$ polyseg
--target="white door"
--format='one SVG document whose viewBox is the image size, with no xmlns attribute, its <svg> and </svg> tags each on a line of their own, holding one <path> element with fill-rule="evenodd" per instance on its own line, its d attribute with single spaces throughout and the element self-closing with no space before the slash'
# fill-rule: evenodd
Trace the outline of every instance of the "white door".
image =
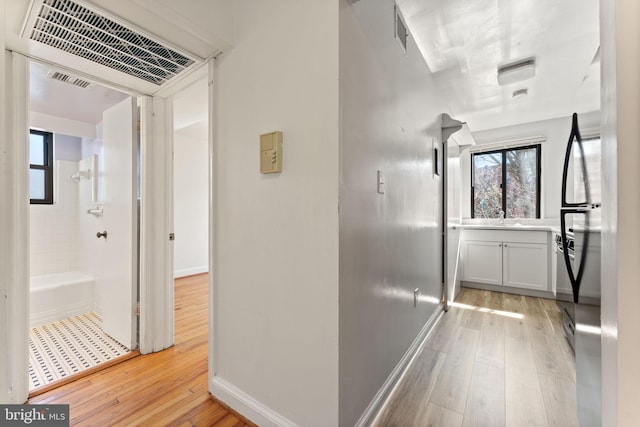
<svg viewBox="0 0 640 427">
<path fill-rule="evenodd" d="M 103 328 L 106 333 L 130 349 L 137 348 L 137 323 L 136 318 L 137 286 L 137 157 L 136 100 L 131 97 L 103 112 L 103 163 L 102 168 L 104 226 L 107 236 L 104 243 L 100 272 L 97 282 L 102 296 Z"/>
</svg>

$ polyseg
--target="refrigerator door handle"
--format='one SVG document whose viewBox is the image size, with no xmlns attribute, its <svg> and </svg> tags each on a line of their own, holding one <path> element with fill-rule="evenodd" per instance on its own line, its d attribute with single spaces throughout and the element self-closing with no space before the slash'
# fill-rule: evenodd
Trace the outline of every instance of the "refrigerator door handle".
<svg viewBox="0 0 640 427">
<path fill-rule="evenodd" d="M 574 303 L 579 303 L 579 298 L 580 286 L 586 263 L 590 236 L 589 225 L 589 220 L 591 212 L 589 209 L 563 209 L 561 212 L 561 235 L 563 247 L 568 247 L 567 236 L 566 221 L 565 217 L 569 214 L 585 214 L 585 229 L 579 233 L 584 233 L 584 237 L 582 243 L 582 248 L 579 259 L 579 265 L 576 272 L 571 264 L 571 258 L 568 250 L 563 251 L 563 256 L 573 293 Z"/>
<path fill-rule="evenodd" d="M 562 175 L 562 187 L 561 208 L 586 208 L 592 205 L 591 200 L 591 195 L 584 150 L 582 139 L 579 129 L 577 112 L 572 115 L 572 126 L 566 150 Z M 568 170 L 574 143 L 577 143 L 576 147 L 579 151 L 580 165 L 582 171 L 583 183 L 585 190 L 585 196 L 586 200 L 582 202 L 572 203 L 567 201 Z"/>
</svg>

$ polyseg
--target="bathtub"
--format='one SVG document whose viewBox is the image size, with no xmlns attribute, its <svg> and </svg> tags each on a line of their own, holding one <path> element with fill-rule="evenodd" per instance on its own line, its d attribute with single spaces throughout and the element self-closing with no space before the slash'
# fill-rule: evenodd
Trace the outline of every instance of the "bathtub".
<svg viewBox="0 0 640 427">
<path fill-rule="evenodd" d="M 30 323 L 31 327 L 53 322 L 66 318 L 93 311 L 94 307 L 94 278 L 79 272 L 64 272 L 30 277 Z"/>
</svg>

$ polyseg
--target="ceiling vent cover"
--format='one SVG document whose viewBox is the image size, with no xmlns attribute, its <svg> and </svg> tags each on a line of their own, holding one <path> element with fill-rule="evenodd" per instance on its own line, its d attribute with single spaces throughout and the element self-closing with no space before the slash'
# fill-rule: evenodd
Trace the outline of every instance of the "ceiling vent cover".
<svg viewBox="0 0 640 427">
<path fill-rule="evenodd" d="M 30 39 L 37 41 L 72 54 L 158 85 L 162 84 L 195 63 L 195 60 L 155 41 L 140 33 L 124 26 L 105 16 L 69 0 L 43 0 L 29 35 Z"/>
<path fill-rule="evenodd" d="M 70 84 L 82 88 L 88 88 L 92 85 L 91 82 L 60 72 L 56 71 L 50 71 L 47 75 L 48 78 Z"/>
</svg>

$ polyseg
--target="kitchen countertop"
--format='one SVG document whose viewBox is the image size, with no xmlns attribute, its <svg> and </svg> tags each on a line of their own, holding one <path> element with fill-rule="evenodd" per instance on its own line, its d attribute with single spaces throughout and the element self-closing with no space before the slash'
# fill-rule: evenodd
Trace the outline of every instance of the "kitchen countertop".
<svg viewBox="0 0 640 427">
<path fill-rule="evenodd" d="M 550 232 L 558 227 L 553 225 L 531 224 L 521 224 L 515 223 L 517 224 L 463 224 L 455 225 L 454 227 L 462 229 L 495 230 L 502 230 L 507 231 L 511 230 L 516 231 L 545 231 Z"/>
</svg>

